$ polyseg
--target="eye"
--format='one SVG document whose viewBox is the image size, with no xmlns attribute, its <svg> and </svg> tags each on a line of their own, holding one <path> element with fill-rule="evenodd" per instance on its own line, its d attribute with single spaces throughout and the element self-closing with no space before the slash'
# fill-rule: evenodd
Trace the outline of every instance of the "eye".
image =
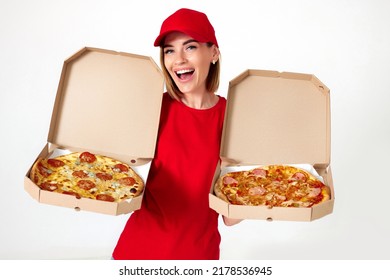
<svg viewBox="0 0 390 280">
<path fill-rule="evenodd" d="M 190 51 L 193 50 L 197 49 L 197 46 L 193 45 L 189 45 L 185 48 Z"/>
<path fill-rule="evenodd" d="M 173 50 L 171 49 L 165 49 L 164 52 L 165 56 L 166 55 L 173 53 Z"/>
</svg>

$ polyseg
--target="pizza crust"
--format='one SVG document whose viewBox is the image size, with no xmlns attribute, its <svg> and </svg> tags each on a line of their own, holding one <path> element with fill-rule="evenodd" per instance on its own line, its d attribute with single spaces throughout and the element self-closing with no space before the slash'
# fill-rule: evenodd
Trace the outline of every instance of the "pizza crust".
<svg viewBox="0 0 390 280">
<path fill-rule="evenodd" d="M 38 158 L 33 165 L 30 171 L 30 172 L 29 176 L 32 181 L 34 182 L 36 181 L 36 177 L 37 167 L 38 164 L 41 160 L 41 158 Z"/>
<path fill-rule="evenodd" d="M 223 187 L 222 183 L 223 177 L 220 177 L 217 181 L 214 186 L 214 194 L 219 198 L 223 200 L 228 203 L 229 203 L 229 201 L 227 197 L 222 191 L 222 187 Z"/>
</svg>

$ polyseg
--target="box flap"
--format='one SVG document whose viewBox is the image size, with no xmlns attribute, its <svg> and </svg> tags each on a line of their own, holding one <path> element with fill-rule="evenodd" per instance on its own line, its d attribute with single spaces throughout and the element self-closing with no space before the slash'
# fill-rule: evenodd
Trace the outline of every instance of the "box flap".
<svg viewBox="0 0 390 280">
<path fill-rule="evenodd" d="M 50 143 L 63 147 L 89 150 L 95 152 L 104 151 L 106 155 L 116 154 L 134 156 L 140 158 L 153 158 L 159 122 L 163 85 L 163 76 L 157 65 L 150 57 L 93 48 L 84 48 L 65 61 L 54 107 L 48 139 Z"/>
<path fill-rule="evenodd" d="M 229 83 L 227 110 L 224 127 L 221 151 L 221 156 L 239 164 L 279 164 L 308 163 L 314 165 L 328 165 L 330 161 L 330 98 L 329 89 L 314 76 L 305 74 L 257 70 L 247 70 Z"/>
</svg>

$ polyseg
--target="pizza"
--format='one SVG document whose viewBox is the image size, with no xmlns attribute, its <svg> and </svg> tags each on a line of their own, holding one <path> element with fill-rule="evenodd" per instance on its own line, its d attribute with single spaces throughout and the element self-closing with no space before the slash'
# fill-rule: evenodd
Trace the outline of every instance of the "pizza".
<svg viewBox="0 0 390 280">
<path fill-rule="evenodd" d="M 125 199 L 136 197 L 142 193 L 144 186 L 142 178 L 127 164 L 109 157 L 95 154 L 86 151 L 84 152 L 77 152 L 59 156 L 54 158 L 38 158 L 31 169 L 30 176 L 31 180 L 41 189 L 46 191 L 72 195 L 78 198 L 87 198 L 112 202 L 118 202 Z"/>
<path fill-rule="evenodd" d="M 312 174 L 303 169 L 287 165 L 271 165 L 254 168 L 249 170 L 229 172 L 221 176 L 214 185 L 215 195 L 229 203 L 237 205 L 266 206 L 270 208 L 275 207 L 311 207 L 321 203 L 330 199 L 331 192 L 329 187 Z"/>
</svg>

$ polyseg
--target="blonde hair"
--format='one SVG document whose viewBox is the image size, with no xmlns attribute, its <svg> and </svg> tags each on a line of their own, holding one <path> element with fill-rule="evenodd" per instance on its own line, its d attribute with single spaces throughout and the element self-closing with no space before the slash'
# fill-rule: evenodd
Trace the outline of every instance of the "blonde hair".
<svg viewBox="0 0 390 280">
<path fill-rule="evenodd" d="M 162 45 L 160 48 L 160 61 L 163 74 L 165 81 L 166 89 L 169 95 L 176 100 L 180 100 L 182 94 L 173 80 L 171 76 L 165 66 L 164 57 L 164 51 Z M 209 72 L 206 81 L 206 87 L 207 91 L 215 93 L 219 89 L 220 73 L 220 57 L 214 64 L 210 64 Z M 214 44 L 211 43 L 207 43 L 207 46 L 210 47 Z"/>
</svg>

